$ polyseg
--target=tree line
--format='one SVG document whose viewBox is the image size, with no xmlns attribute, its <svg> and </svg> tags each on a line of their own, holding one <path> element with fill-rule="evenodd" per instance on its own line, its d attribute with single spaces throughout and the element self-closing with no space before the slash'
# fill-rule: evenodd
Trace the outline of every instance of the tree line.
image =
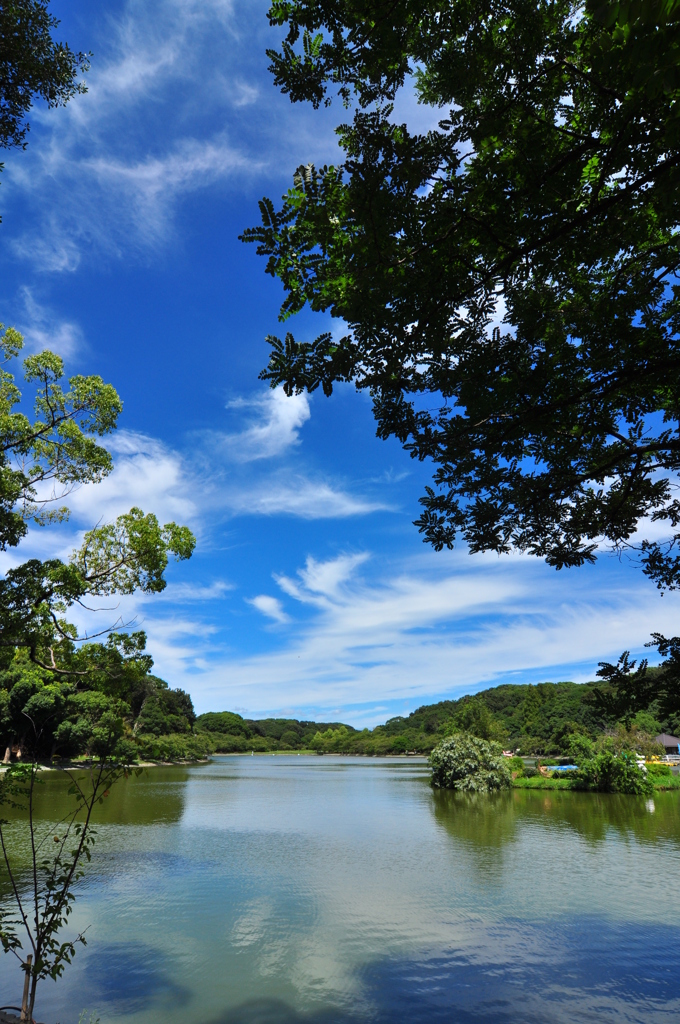
<svg viewBox="0 0 680 1024">
<path fill-rule="evenodd" d="M 456 699 L 423 706 L 406 716 L 399 716 L 373 728 L 360 730 L 342 723 L 317 723 L 287 719 L 247 720 L 231 712 L 211 713 L 197 717 L 196 730 L 208 732 L 214 752 L 316 751 L 322 753 L 381 755 L 412 753 L 429 754 L 445 737 L 464 732 L 481 739 L 493 740 L 527 755 L 568 755 L 578 737 L 595 744 L 644 753 L 659 753 L 654 737 L 661 731 L 676 732 L 680 729 L 680 716 L 665 717 L 657 701 L 651 701 L 648 707 L 624 718 L 613 717 L 607 710 L 608 685 L 594 680 L 583 684 L 570 682 L 527 684 L 505 684 Z"/>
</svg>

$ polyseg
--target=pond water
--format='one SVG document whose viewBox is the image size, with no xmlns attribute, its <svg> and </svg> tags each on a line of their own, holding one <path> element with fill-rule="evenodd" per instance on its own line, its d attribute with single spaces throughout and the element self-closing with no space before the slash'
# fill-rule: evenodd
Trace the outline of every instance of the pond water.
<svg viewBox="0 0 680 1024">
<path fill-rule="evenodd" d="M 670 1022 L 680 1013 L 680 793 L 657 794 L 652 801 L 630 797 L 522 790 L 473 799 L 430 790 L 425 763 L 412 759 L 258 756 L 218 758 L 204 766 L 151 769 L 118 785 L 104 806 L 94 858 L 80 889 L 72 921 L 76 930 L 89 926 L 88 941 L 60 982 L 42 981 L 35 1016 L 48 1024 L 76 1024 L 83 1009 L 107 1024 L 501 1024 Z M 0 960 L 0 1003 L 16 1003 L 22 982 L 10 955 Z M 42 793 L 41 814 L 54 818 L 65 798 L 63 785 L 51 775 Z"/>
</svg>

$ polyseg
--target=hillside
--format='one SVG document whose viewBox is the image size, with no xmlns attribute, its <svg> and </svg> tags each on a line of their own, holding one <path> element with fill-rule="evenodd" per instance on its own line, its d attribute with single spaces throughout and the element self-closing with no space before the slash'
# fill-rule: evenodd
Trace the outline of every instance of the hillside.
<svg viewBox="0 0 680 1024">
<path fill-rule="evenodd" d="M 595 683 L 560 682 L 522 685 L 506 684 L 453 700 L 423 706 L 406 717 L 395 717 L 371 730 L 359 730 L 341 723 L 318 723 L 288 719 L 251 720 L 230 712 L 204 714 L 196 720 L 196 731 L 209 734 L 216 752 L 234 752 L 286 750 L 314 750 L 332 753 L 382 754 L 411 752 L 428 753 L 445 735 L 464 729 L 484 738 L 495 739 L 507 746 L 527 754 L 555 754 L 565 752 L 572 733 L 581 733 L 594 738 L 616 725 L 600 718 L 589 702 Z M 675 723 L 658 721 L 652 709 L 637 716 L 631 730 L 644 745 L 650 735 L 661 730 L 677 728 Z"/>
</svg>

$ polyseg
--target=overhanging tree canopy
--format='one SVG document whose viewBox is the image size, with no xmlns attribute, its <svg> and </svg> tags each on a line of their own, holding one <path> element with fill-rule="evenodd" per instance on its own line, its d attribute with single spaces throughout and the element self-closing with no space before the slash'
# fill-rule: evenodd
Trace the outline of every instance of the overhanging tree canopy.
<svg viewBox="0 0 680 1024">
<path fill-rule="evenodd" d="M 337 129 L 345 157 L 342 167 L 300 167 L 280 209 L 263 199 L 261 226 L 244 232 L 285 287 L 282 320 L 308 306 L 344 320 L 349 330 L 338 343 L 326 332 L 311 343 L 271 337 L 272 355 L 263 377 L 289 392 L 350 381 L 372 393 L 379 437 L 396 436 L 416 459 L 432 459 L 437 469 L 417 526 L 438 550 L 462 535 L 472 551 L 519 547 L 560 568 L 593 560 L 599 542 L 628 545 L 645 516 L 659 521 L 679 541 L 680 504 L 670 485 L 680 465 L 679 405 L 680 379 L 678 266 L 680 262 L 680 5 L 674 0 L 610 4 L 513 0 L 275 0 L 269 20 L 289 29 L 281 52 L 269 51 L 276 82 L 294 101 L 327 102 L 336 88 L 347 105 L 357 99 L 353 122 Z M 418 135 L 394 119 L 390 101 L 410 81 L 422 101 L 442 109 L 438 127 Z M 680 584 L 680 561 L 670 546 L 652 540 L 643 542 L 643 570 L 663 589 Z"/>
<path fill-rule="evenodd" d="M 26 117 L 37 97 L 51 107 L 63 105 L 77 93 L 87 91 L 77 76 L 89 68 L 88 55 L 72 51 L 68 44 L 54 41 L 51 34 L 59 26 L 59 20 L 49 12 L 49 0 L 4 0 L 0 7 L 0 149 L 25 145 L 25 137 L 29 128 Z"/>
</svg>

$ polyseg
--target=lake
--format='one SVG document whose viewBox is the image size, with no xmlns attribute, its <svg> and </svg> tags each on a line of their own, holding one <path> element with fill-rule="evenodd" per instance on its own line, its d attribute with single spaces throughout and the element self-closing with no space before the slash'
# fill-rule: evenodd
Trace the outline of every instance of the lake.
<svg viewBox="0 0 680 1024">
<path fill-rule="evenodd" d="M 48 1024 L 77 1024 L 81 1011 L 124 1024 L 545 1024 L 552 1022 L 671 1022 L 680 1012 L 680 793 L 657 794 L 654 799 L 547 791 L 513 791 L 493 797 L 466 798 L 431 790 L 423 760 L 288 756 L 217 757 L 208 765 L 151 769 L 118 785 L 103 807 L 94 859 L 81 883 L 72 921 L 76 930 L 89 926 L 88 941 L 60 982 L 41 981 L 35 1018 Z M 22 983 L 12 957 L 3 956 L 0 968 L 1 1003 L 17 1003 Z M 62 781 L 50 775 L 41 797 L 41 814 L 55 818 L 65 798 Z"/>
</svg>

